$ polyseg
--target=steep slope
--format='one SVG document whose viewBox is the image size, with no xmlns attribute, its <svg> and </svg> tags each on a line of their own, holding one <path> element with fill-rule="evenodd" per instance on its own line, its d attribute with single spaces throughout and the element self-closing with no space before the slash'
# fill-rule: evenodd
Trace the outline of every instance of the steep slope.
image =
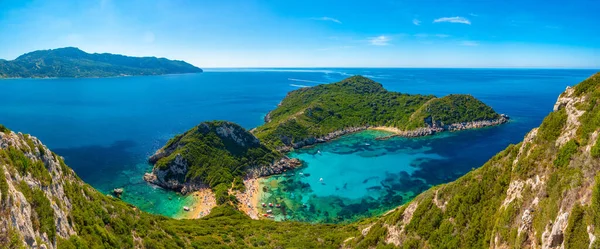
<svg viewBox="0 0 600 249">
<path fill-rule="evenodd" d="M 412 95 L 395 92 L 390 92 L 384 89 L 381 84 L 362 76 L 354 76 L 336 83 L 319 85 L 314 87 L 298 89 L 289 93 L 282 101 L 279 106 L 268 114 L 265 119 L 266 123 L 253 131 L 258 138 L 282 150 L 287 150 L 329 140 L 348 133 L 375 127 L 384 128 L 395 131 L 398 135 L 411 137 L 428 135 L 445 130 L 456 130 L 481 127 L 504 123 L 509 119 L 505 116 L 498 114 L 490 107 L 469 95 L 451 95 L 440 98 L 434 96 Z"/>
<path fill-rule="evenodd" d="M 600 244 L 596 238 L 600 235 L 600 74 L 596 74 L 573 88 L 568 88 L 558 99 L 552 113 L 546 117 L 540 127 L 529 132 L 523 142 L 509 147 L 495 156 L 480 168 L 472 171 L 454 182 L 435 187 L 421 194 L 412 201 L 365 226 L 361 236 L 348 242 L 345 246 L 360 248 L 399 246 L 405 248 L 599 248 Z"/>
<path fill-rule="evenodd" d="M 220 121 L 204 122 L 180 135 L 173 138 L 162 148 L 157 151 L 149 160 L 154 166 L 152 173 L 146 174 L 145 180 L 163 187 L 186 193 L 209 187 L 215 191 L 217 203 L 222 204 L 234 197 L 228 197 L 228 189 L 234 184 L 235 189 L 244 189 L 242 177 L 279 173 L 300 165 L 298 159 L 290 159 L 264 145 L 253 135 L 238 125 L 230 122 Z"/>
<path fill-rule="evenodd" d="M 100 54 L 90 54 L 76 48 L 70 47 L 56 49 L 35 51 L 20 56 L 16 59 L 12 61 L 0 60 L 0 78 L 37 78 L 60 77 L 109 77 L 129 75 L 153 75 L 202 72 L 202 69 L 196 67 L 183 61 L 176 61 L 163 58 L 149 57 L 131 57 L 120 55 L 104 53 Z"/>
<path fill-rule="evenodd" d="M 282 224 L 266 220 L 252 220 L 232 207 L 225 205 L 214 208 L 209 216 L 198 220 L 174 220 L 141 212 L 135 207 L 110 196 L 105 196 L 80 180 L 72 170 L 64 164 L 62 158 L 49 150 L 35 137 L 13 132 L 0 125 L 0 248 L 214 248 L 218 247 L 237 248 L 338 248 L 344 239 L 352 235 L 357 230 L 354 226 L 321 225 L 294 223 Z"/>
</svg>

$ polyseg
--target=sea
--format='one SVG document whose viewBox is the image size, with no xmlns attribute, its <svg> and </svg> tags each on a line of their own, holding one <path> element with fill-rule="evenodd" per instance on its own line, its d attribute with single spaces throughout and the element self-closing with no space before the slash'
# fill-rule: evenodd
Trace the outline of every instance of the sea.
<svg viewBox="0 0 600 249">
<path fill-rule="evenodd" d="M 568 86 L 572 86 L 592 75 L 596 70 L 514 69 L 417 69 L 375 68 L 235 68 L 231 69 L 206 69 L 204 73 L 175 75 L 105 78 L 65 79 L 0 79 L 0 123 L 12 130 L 31 134 L 37 137 L 52 150 L 65 158 L 65 162 L 85 181 L 107 195 L 115 188 L 124 188 L 123 200 L 151 213 L 177 218 L 182 216 L 182 207 L 193 203 L 194 198 L 158 188 L 143 181 L 142 176 L 152 168 L 146 160 L 170 138 L 208 120 L 230 120 L 250 129 L 261 125 L 265 116 L 292 90 L 339 81 L 353 75 L 363 75 L 383 84 L 386 89 L 403 93 L 442 96 L 449 94 L 470 94 L 511 118 L 509 123 L 494 127 L 441 134 L 418 138 L 395 138 L 381 141 L 374 139 L 387 133 L 379 131 L 365 131 L 345 136 L 330 142 L 292 152 L 288 156 L 302 159 L 305 165 L 297 170 L 262 180 L 263 202 L 279 203 L 284 207 L 273 211 L 277 220 L 336 223 L 350 221 L 381 214 L 411 200 L 415 196 L 433 186 L 449 182 L 482 165 L 491 157 L 511 144 L 519 143 L 527 132 L 538 125 L 552 109 L 557 97 Z"/>
</svg>

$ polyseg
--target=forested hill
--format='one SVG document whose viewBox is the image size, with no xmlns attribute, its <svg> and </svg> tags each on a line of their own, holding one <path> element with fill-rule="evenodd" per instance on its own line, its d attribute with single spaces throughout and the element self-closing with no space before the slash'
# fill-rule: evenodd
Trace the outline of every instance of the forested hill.
<svg viewBox="0 0 600 249">
<path fill-rule="evenodd" d="M 414 95 L 388 91 L 379 83 L 362 76 L 353 76 L 339 82 L 298 89 L 287 94 L 278 107 L 269 113 L 265 119 L 266 123 L 257 128 L 254 133 L 260 140 L 278 147 L 301 147 L 307 144 L 311 144 L 318 140 L 327 140 L 346 133 L 375 126 L 383 126 L 407 132 L 405 136 L 417 136 L 430 135 L 437 131 L 474 128 L 503 123 L 507 121 L 506 117 L 495 112 L 492 108 L 470 95 L 455 94 L 439 98 L 432 95 Z"/>
<path fill-rule="evenodd" d="M 72 78 L 95 77 L 108 77 L 142 75 L 155 75 L 189 73 L 198 73 L 203 70 L 183 61 L 169 60 L 164 58 L 148 57 L 133 57 L 121 55 L 105 53 L 99 54 L 97 53 L 91 54 L 74 47 L 68 47 L 56 49 L 34 51 L 20 56 L 13 61 L 0 60 L 0 78 L 54 78 L 59 77 Z"/>
</svg>

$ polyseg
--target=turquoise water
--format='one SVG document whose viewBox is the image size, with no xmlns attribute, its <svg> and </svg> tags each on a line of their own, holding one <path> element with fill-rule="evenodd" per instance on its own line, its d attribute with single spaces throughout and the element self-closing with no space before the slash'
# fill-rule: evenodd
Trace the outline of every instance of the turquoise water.
<svg viewBox="0 0 600 249">
<path fill-rule="evenodd" d="M 299 173 L 287 177 L 279 176 L 271 179 L 285 182 L 266 186 L 275 189 L 268 193 L 289 205 L 288 219 L 315 221 L 341 221 L 381 212 L 402 203 L 431 186 L 450 181 L 483 164 L 486 160 L 509 144 L 519 142 L 528 130 L 537 126 L 550 111 L 558 95 L 565 87 L 579 82 L 595 72 L 590 70 L 503 70 L 471 69 L 245 69 L 209 70 L 201 74 L 91 79 L 28 79 L 0 80 L 0 123 L 14 130 L 30 133 L 39 138 L 55 152 L 65 157 L 66 162 L 84 180 L 106 194 L 116 187 L 126 188 L 122 199 L 149 212 L 172 216 L 181 212 L 181 206 L 190 204 L 192 199 L 148 185 L 141 178 L 152 167 L 146 163 L 147 158 L 171 137 L 192 127 L 205 120 L 223 119 L 236 122 L 249 129 L 260 125 L 265 114 L 279 103 L 286 93 L 299 87 L 337 81 L 352 75 L 361 74 L 380 82 L 388 89 L 408 93 L 420 93 L 441 96 L 452 93 L 469 93 L 482 100 L 500 112 L 510 115 L 513 119 L 509 124 L 482 130 L 461 132 L 426 138 L 377 141 L 371 139 L 378 134 L 370 132 L 354 134 L 329 143 L 296 152 L 293 156 L 303 159 L 308 164 L 298 171 L 309 173 L 309 177 L 301 177 Z M 303 203 L 307 204 L 305 212 L 301 210 Z M 276 210 L 282 219 L 281 210 Z M 324 185 L 319 182 L 322 177 Z"/>
</svg>

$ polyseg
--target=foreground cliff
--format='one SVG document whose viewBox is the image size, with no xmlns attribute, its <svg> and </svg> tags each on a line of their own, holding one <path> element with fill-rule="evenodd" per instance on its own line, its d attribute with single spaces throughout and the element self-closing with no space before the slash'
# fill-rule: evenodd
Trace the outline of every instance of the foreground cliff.
<svg viewBox="0 0 600 249">
<path fill-rule="evenodd" d="M 361 235 L 346 243 L 346 247 L 368 248 L 376 246 L 396 246 L 404 248 L 600 248 L 600 229 L 600 74 L 596 74 L 573 88 L 568 88 L 558 99 L 552 113 L 546 117 L 541 126 L 528 133 L 523 142 L 509 147 L 495 156 L 484 165 L 453 182 L 435 187 L 421 194 L 409 203 L 362 227 Z"/>
<path fill-rule="evenodd" d="M 0 125 L 0 248 L 213 248 L 221 246 L 232 248 L 338 248 L 342 241 L 353 234 L 356 228 L 331 225 L 317 225 L 297 223 L 288 223 L 282 224 L 266 220 L 252 220 L 232 207 L 227 205 L 214 208 L 210 215 L 202 219 L 194 220 L 174 220 L 141 212 L 136 208 L 117 199 L 103 194 L 81 181 L 71 169 L 63 163 L 62 158 L 49 150 L 35 137 L 13 132 Z"/>
<path fill-rule="evenodd" d="M 413 137 L 430 135 L 443 131 L 451 131 L 483 127 L 501 124 L 508 121 L 508 117 L 497 113 L 490 107 L 470 95 L 450 95 L 440 98 L 434 96 L 414 95 L 404 94 L 385 90 L 381 84 L 362 76 L 354 76 L 336 83 L 324 84 L 308 88 L 303 88 L 290 92 L 282 101 L 277 108 L 270 112 L 265 118 L 266 123 L 256 128 L 253 133 L 264 142 L 284 151 L 330 140 L 345 134 L 371 128 L 389 129 L 399 136 Z"/>
</svg>

